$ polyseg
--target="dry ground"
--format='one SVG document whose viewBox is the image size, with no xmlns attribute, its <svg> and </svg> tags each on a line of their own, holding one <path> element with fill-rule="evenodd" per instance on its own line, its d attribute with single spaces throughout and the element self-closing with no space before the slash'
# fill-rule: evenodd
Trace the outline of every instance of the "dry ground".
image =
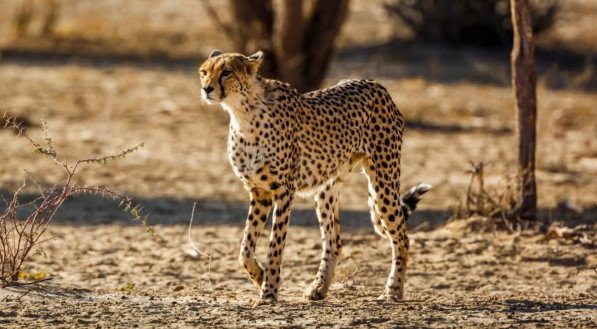
<svg viewBox="0 0 597 329">
<path fill-rule="evenodd" d="M 381 291 L 389 265 L 389 247 L 372 233 L 368 218 L 364 177 L 353 174 L 340 198 L 346 248 L 328 301 L 313 303 L 303 301 L 300 293 L 318 268 L 319 238 L 311 200 L 300 200 L 295 207 L 284 265 L 284 286 L 278 306 L 253 309 L 249 306 L 256 293 L 235 260 L 248 196 L 230 169 L 226 155 L 227 116 L 220 108 L 201 105 L 194 64 L 202 53 L 221 46 L 196 7 L 186 10 L 158 0 L 146 8 L 131 0 L 129 11 L 118 10 L 108 1 L 91 13 L 88 1 L 75 1 L 57 27 L 58 40 L 11 39 L 8 20 L 0 19 L 0 36 L 5 53 L 0 60 L 0 109 L 30 119 L 32 135 L 40 139 L 39 118 L 47 120 L 56 146 L 71 158 L 112 153 L 143 140 L 147 147 L 129 158 L 103 166 L 87 166 L 79 176 L 83 184 L 105 184 L 134 195 L 145 205 L 165 242 L 158 245 L 108 201 L 90 197 L 70 201 L 58 216 L 44 255 L 37 256 L 26 271 L 46 273 L 53 280 L 23 296 L 30 287 L 0 291 L 0 326 L 26 327 L 71 326 L 131 327 L 196 326 L 398 326 L 593 326 L 597 321 L 597 274 L 589 270 L 577 273 L 576 266 L 596 263 L 595 248 L 546 240 L 539 234 L 479 233 L 484 220 L 456 221 L 433 231 L 412 233 L 412 255 L 409 266 L 406 301 L 399 304 L 378 303 L 375 298 Z M 505 174 L 512 173 L 515 155 L 513 96 L 508 84 L 507 58 L 473 50 L 426 47 L 387 48 L 362 46 L 364 40 L 383 43 L 392 28 L 370 28 L 385 21 L 382 15 L 356 0 L 353 14 L 340 41 L 342 48 L 332 65 L 326 86 L 346 77 L 374 77 L 384 83 L 408 120 L 403 151 L 403 187 L 424 181 L 435 185 L 409 224 L 412 228 L 426 221 L 436 225 L 446 220 L 460 201 L 468 180 L 469 161 L 485 161 L 488 183 L 499 190 Z M 572 69 L 540 60 L 538 172 L 539 202 L 543 219 L 562 219 L 594 225 L 597 213 L 597 92 L 589 87 L 596 81 L 592 61 L 573 63 Z M 24 140 L 0 128 L 0 195 L 11 191 L 26 177 L 25 168 L 43 182 L 54 182 L 61 177 L 55 166 L 31 152 Z M 596 52 L 594 21 L 579 13 L 597 17 L 597 9 L 592 1 L 568 1 L 564 23 L 544 41 L 550 45 L 570 46 L 580 43 L 589 54 Z M 197 227 L 192 235 L 205 248 L 214 250 L 210 275 L 206 258 L 193 259 L 186 251 L 186 224 L 193 201 L 198 201 Z M 0 2 L 0 15 L 10 15 L 15 1 Z M 567 201 L 583 209 L 575 211 L 560 206 Z M 78 57 L 59 55 L 78 50 Z M 142 20 L 151 11 L 154 21 Z M 130 28 L 118 29 L 125 20 Z"/>
<path fill-rule="evenodd" d="M 211 274 L 205 258 L 194 258 L 187 251 L 186 229 L 182 226 L 159 227 L 158 231 L 165 243 L 154 245 L 137 227 L 81 226 L 75 230 L 70 226 L 55 226 L 50 232 L 55 238 L 45 248 L 46 256 L 37 259 L 32 266 L 45 269 L 55 279 L 29 292 L 30 287 L 0 290 L 0 322 L 9 327 L 87 326 L 92 327 L 194 327 L 198 326 L 221 327 L 302 327 L 307 326 L 330 327 L 372 326 L 391 327 L 431 327 L 456 326 L 509 327 L 513 326 L 592 327 L 597 321 L 597 274 L 591 271 L 576 272 L 575 266 L 597 262 L 597 257 L 592 249 L 545 240 L 537 235 L 494 233 L 479 233 L 479 227 L 486 227 L 486 219 L 473 219 L 453 222 L 435 231 L 411 234 L 412 247 L 405 300 L 397 304 L 376 301 L 385 281 L 390 255 L 388 245 L 369 232 L 344 232 L 345 246 L 335 281 L 325 302 L 307 302 L 302 299 L 302 292 L 316 272 L 320 253 L 318 233 L 312 229 L 292 227 L 284 258 L 283 285 L 279 303 L 274 306 L 251 307 L 258 292 L 240 271 L 236 258 L 240 227 L 214 226 L 198 228 L 192 235 L 212 250 Z M 262 252 L 266 247 L 265 241 L 257 249 Z"/>
</svg>

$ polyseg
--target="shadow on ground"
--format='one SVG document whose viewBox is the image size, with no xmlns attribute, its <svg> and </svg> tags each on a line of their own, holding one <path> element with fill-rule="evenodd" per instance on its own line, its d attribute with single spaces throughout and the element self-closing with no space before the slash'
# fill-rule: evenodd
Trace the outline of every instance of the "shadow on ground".
<svg viewBox="0 0 597 329">
<path fill-rule="evenodd" d="M 510 48 L 485 49 L 471 46 L 459 46 L 443 44 L 403 43 L 392 41 L 385 43 L 346 48 L 338 50 L 335 60 L 344 64 L 358 68 L 362 78 L 384 78 L 391 79 L 420 77 L 430 81 L 445 83 L 455 83 L 466 82 L 504 86 L 509 86 L 511 82 L 510 69 Z M 0 49 L 0 64 L 59 66 L 66 65 L 78 65 L 108 68 L 113 65 L 129 65 L 142 68 L 164 70 L 176 70 L 195 72 L 196 66 L 206 57 L 202 55 L 179 55 L 162 53 L 144 54 L 128 54 L 72 49 L 68 51 L 49 49 L 34 49 L 5 47 Z M 538 48 L 536 52 L 537 72 L 543 86 L 552 89 L 572 89 L 588 91 L 597 90 L 597 75 L 593 71 L 597 64 L 597 54 L 581 52 L 570 49 L 546 49 Z M 332 71 L 331 78 L 347 78 L 343 76 L 336 77 Z M 346 71 L 343 65 L 342 74 Z"/>
<path fill-rule="evenodd" d="M 507 308 L 506 312 L 516 312 L 533 313 L 553 311 L 568 310 L 597 310 L 597 304 L 592 303 L 586 304 L 573 304 L 553 302 L 543 302 L 539 301 L 525 300 L 510 299 L 506 301 Z"/>
<path fill-rule="evenodd" d="M 195 200 L 188 198 L 177 198 L 159 197 L 155 198 L 133 197 L 135 201 L 143 207 L 143 213 L 148 214 L 150 225 L 175 225 L 188 224 L 193 206 L 196 201 L 194 225 L 244 225 L 248 209 L 248 204 L 219 200 Z M 67 201 L 60 209 L 54 218 L 56 223 L 75 225 L 100 225 L 104 224 L 135 225 L 139 224 L 132 219 L 131 215 L 120 210 L 118 202 L 96 196 L 82 196 Z M 417 228 L 427 230 L 443 223 L 450 219 L 454 212 L 450 209 L 417 209 L 408 220 L 407 226 L 410 230 Z M 561 220 L 576 224 L 586 223 L 591 224 L 597 216 L 597 206 L 583 209 L 581 213 L 557 209 L 539 209 L 539 219 L 546 223 L 552 220 Z M 341 210 L 341 224 L 343 229 L 351 230 L 372 229 L 369 210 L 350 210 Z M 314 207 L 310 208 L 296 207 L 292 209 L 291 225 L 317 228 L 318 224 Z M 6 190 L 0 190 L 0 195 L 7 199 L 11 193 Z M 32 200 L 33 195 L 22 195 L 22 201 Z M 3 203 L 0 207 L 2 213 L 6 207 Z"/>
<path fill-rule="evenodd" d="M 457 83 L 466 82 L 489 85 L 510 86 L 511 82 L 510 63 L 510 48 L 504 48 L 486 49 L 477 47 L 440 44 L 408 43 L 401 43 L 393 41 L 387 43 L 366 45 L 338 50 L 336 60 L 354 67 L 363 73 L 365 78 L 385 78 L 389 79 L 422 77 L 428 81 L 444 83 Z M 536 65 L 539 82 L 547 88 L 556 90 L 565 89 L 572 89 L 588 91 L 597 90 L 597 75 L 593 72 L 597 62 L 597 54 L 590 52 L 579 52 L 575 50 L 562 48 L 554 49 L 544 49 L 540 47 L 536 51 Z"/>
<path fill-rule="evenodd" d="M 147 198 L 133 196 L 134 201 L 143 207 L 143 213 L 148 214 L 150 223 L 154 225 L 173 225 L 188 224 L 194 203 L 196 202 L 194 225 L 244 225 L 248 209 L 248 204 L 218 200 L 195 200 L 187 198 L 169 198 L 165 197 Z M 87 195 L 74 198 L 65 202 L 56 215 L 54 221 L 57 223 L 79 225 L 98 225 L 103 224 L 138 225 L 129 214 L 121 210 L 118 202 L 98 196 Z M 341 220 L 343 229 L 356 229 L 371 228 L 369 211 L 364 210 L 341 210 Z M 435 226 L 451 216 L 452 212 L 445 210 L 417 210 L 409 220 L 408 227 L 413 228 L 425 222 Z M 292 209 L 291 225 L 318 227 L 315 208 L 296 208 Z M 28 194 L 21 194 L 22 202 L 33 199 L 34 195 Z M 4 190 L 0 190 L 0 195 L 9 200 L 11 192 Z M 0 207 L 0 211 L 4 212 L 5 206 L 3 203 Z M 26 210 L 21 213 L 22 217 L 26 216 Z"/>
<path fill-rule="evenodd" d="M 175 225 L 188 224 L 194 203 L 196 202 L 194 225 L 244 225 L 248 209 L 248 202 L 245 204 L 219 200 L 196 200 L 185 198 L 180 199 L 163 197 L 153 198 L 133 197 L 135 201 L 143 207 L 143 213 L 148 214 L 150 225 Z M 55 223 L 78 225 L 96 225 L 105 224 L 138 225 L 131 216 L 120 209 L 118 202 L 103 198 L 99 196 L 82 196 L 67 201 L 59 210 L 55 217 Z M 341 210 L 341 223 L 343 229 L 372 229 L 369 212 L 364 210 Z M 451 216 L 452 212 L 443 210 L 418 210 L 409 218 L 408 227 L 413 228 L 425 222 L 435 226 Z M 311 227 L 318 227 L 315 208 L 296 208 L 292 210 L 291 225 Z M 5 190 L 0 190 L 0 195 L 8 199 L 9 192 Z M 22 195 L 22 201 L 32 200 L 33 195 Z M 0 211 L 4 211 L 5 206 L 1 205 Z M 21 215 L 25 217 L 25 210 Z"/>
</svg>

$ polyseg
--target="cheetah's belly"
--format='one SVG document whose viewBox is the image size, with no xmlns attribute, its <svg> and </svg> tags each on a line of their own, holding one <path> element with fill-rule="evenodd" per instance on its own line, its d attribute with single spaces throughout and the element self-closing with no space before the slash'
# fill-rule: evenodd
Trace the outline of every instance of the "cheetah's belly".
<svg viewBox="0 0 597 329">
<path fill-rule="evenodd" d="M 299 172 L 297 182 L 297 190 L 306 194 L 329 181 L 348 174 L 352 169 L 352 160 L 355 155 L 352 148 L 348 147 L 343 149 L 336 149 L 332 150 L 320 149 L 316 152 L 308 152 L 302 151 L 300 159 Z"/>
<path fill-rule="evenodd" d="M 341 104 L 321 104 L 310 107 L 301 118 L 301 130 L 298 136 L 298 144 L 300 152 L 299 174 L 297 190 L 308 190 L 316 188 L 329 181 L 344 175 L 352 170 L 354 160 L 365 151 L 363 147 L 363 138 L 367 120 L 367 113 L 365 109 L 348 107 Z"/>
</svg>

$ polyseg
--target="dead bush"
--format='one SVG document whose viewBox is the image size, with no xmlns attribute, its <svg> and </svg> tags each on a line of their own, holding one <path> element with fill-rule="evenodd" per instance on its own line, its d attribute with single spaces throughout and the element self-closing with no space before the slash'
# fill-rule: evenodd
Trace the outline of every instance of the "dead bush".
<svg viewBox="0 0 597 329">
<path fill-rule="evenodd" d="M 488 217 L 494 219 L 494 225 L 507 229 L 513 232 L 528 227 L 530 223 L 521 220 L 520 215 L 519 182 L 521 182 L 521 173 L 509 175 L 504 175 L 498 183 L 488 187 L 485 181 L 485 165 L 481 162 L 476 163 L 471 163 L 470 176 L 465 195 L 463 199 L 457 208 L 454 217 L 457 218 L 466 218 L 474 216 Z"/>
<path fill-rule="evenodd" d="M 17 134 L 26 138 L 33 147 L 35 152 L 54 162 L 64 173 L 62 181 L 48 187 L 37 180 L 31 174 L 13 194 L 8 200 L 2 197 L 6 208 L 0 213 L 0 286 L 4 287 L 18 283 L 22 266 L 34 256 L 43 252 L 42 244 L 49 239 L 44 235 L 58 210 L 66 200 L 79 195 L 93 194 L 119 201 L 124 211 L 129 213 L 146 228 L 149 234 L 153 239 L 157 240 L 153 227 L 149 226 L 147 216 L 142 215 L 140 205 L 134 203 L 130 197 L 116 192 L 105 186 L 83 186 L 78 184 L 77 179 L 78 169 L 85 165 L 99 164 L 103 165 L 109 161 L 125 157 L 143 147 L 142 142 L 117 154 L 99 157 L 92 157 L 71 162 L 58 157 L 58 153 L 54 148 L 45 123 L 42 121 L 42 128 L 45 136 L 43 144 L 38 143 L 29 136 L 27 130 L 21 127 L 18 120 L 5 115 L 0 118 L 6 128 L 14 130 Z M 37 189 L 37 196 L 28 201 L 22 201 L 22 192 L 33 187 Z"/>
</svg>

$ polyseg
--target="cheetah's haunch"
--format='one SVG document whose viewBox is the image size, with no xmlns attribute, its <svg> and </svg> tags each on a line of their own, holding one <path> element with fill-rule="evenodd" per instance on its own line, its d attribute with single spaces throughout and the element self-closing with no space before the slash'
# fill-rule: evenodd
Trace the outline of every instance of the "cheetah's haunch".
<svg viewBox="0 0 597 329">
<path fill-rule="evenodd" d="M 323 244 L 322 258 L 317 276 L 305 293 L 306 299 L 315 300 L 324 298 L 330 285 L 341 249 L 338 197 L 342 181 L 357 165 L 362 165 L 369 182 L 369 203 L 372 221 L 377 233 L 390 240 L 392 251 L 392 266 L 385 290 L 381 297 L 394 300 L 402 298 L 409 247 L 405 222 L 421 198 L 432 187 L 427 184 L 419 184 L 400 197 L 400 159 L 404 119 L 385 88 L 377 82 L 369 80 L 344 80 L 331 88 L 300 94 L 288 84 L 263 78 L 256 73 L 263 58 L 262 51 L 250 56 L 222 52 L 215 50 L 199 69 L 202 99 L 211 104 L 219 104 L 231 115 L 228 143 L 228 155 L 234 171 L 250 194 L 250 206 L 239 257 L 240 262 L 260 292 L 261 302 L 276 302 L 280 282 L 280 269 L 292 202 L 296 194 L 307 192 L 314 195 Z M 256 261 L 254 255 L 256 244 L 273 205 L 274 209 L 267 262 L 263 265 Z"/>
</svg>

